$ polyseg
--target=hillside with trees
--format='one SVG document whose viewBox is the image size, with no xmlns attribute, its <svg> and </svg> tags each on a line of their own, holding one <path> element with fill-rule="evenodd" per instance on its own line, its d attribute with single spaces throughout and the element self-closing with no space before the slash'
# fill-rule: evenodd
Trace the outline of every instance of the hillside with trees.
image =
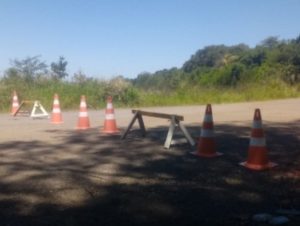
<svg viewBox="0 0 300 226">
<path fill-rule="evenodd" d="M 41 56 L 28 57 L 22 60 L 17 59 L 11 60 L 11 67 L 7 69 L 1 77 L 0 84 L 0 109 L 5 112 L 9 108 L 12 90 L 17 90 L 21 99 L 40 99 L 50 110 L 54 93 L 59 93 L 62 99 L 63 108 L 77 108 L 80 95 L 87 95 L 89 107 L 98 108 L 105 106 L 105 96 L 112 95 L 117 106 L 139 106 L 196 104 L 245 101 L 295 97 L 300 97 L 300 35 L 296 38 L 289 40 L 281 40 L 276 37 L 268 37 L 256 46 L 252 48 L 245 44 L 239 44 L 231 46 L 219 45 L 211 45 L 198 50 L 179 68 L 162 69 L 153 73 L 143 72 L 134 79 L 128 79 L 120 76 L 107 80 L 103 80 L 90 77 L 81 71 L 76 72 L 73 76 L 69 77 L 67 70 L 68 61 L 61 55 L 56 62 L 52 62 L 49 66 L 41 60 Z"/>
<path fill-rule="evenodd" d="M 133 80 L 133 84 L 137 87 L 147 90 L 172 90 L 185 84 L 195 86 L 212 86 L 233 87 L 239 84 L 244 83 L 263 81 L 270 79 L 279 79 L 291 85 L 294 85 L 300 82 L 300 37 L 290 40 L 280 40 L 276 37 L 270 37 L 264 40 L 254 48 L 251 48 L 245 44 L 240 44 L 232 46 L 218 45 L 208 46 L 197 51 L 192 55 L 190 59 L 185 62 L 181 68 L 174 68 L 167 70 L 158 71 L 152 74 L 148 73 L 139 74 L 136 79 Z"/>
</svg>

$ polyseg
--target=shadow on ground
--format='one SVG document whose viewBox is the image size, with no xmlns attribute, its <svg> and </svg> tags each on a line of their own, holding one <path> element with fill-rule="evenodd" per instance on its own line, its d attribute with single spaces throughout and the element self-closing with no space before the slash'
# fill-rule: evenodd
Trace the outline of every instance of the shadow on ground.
<svg viewBox="0 0 300 226">
<path fill-rule="evenodd" d="M 254 172 L 240 166 L 239 163 L 246 159 L 249 140 L 250 128 L 243 126 L 219 125 L 215 127 L 217 148 L 225 155 L 213 159 L 199 158 L 190 154 L 191 148 L 187 145 L 174 146 L 169 150 L 163 148 L 163 140 L 168 130 L 164 127 L 149 129 L 146 138 L 142 138 L 137 131 L 132 131 L 126 140 L 120 140 L 120 135 L 102 135 L 95 129 L 81 132 L 67 131 L 47 131 L 57 134 L 58 143 L 54 144 L 36 140 L 29 142 L 0 143 L 0 217 L 1 225 L 13 226 L 26 225 L 170 225 L 256 225 L 251 219 L 255 213 L 275 213 L 277 209 L 300 209 L 300 121 L 279 124 L 266 123 L 265 129 L 270 159 L 280 165 L 270 171 Z M 200 134 L 200 127 L 191 125 L 188 129 L 194 138 Z M 300 225 L 300 216 L 291 216 L 291 225 Z"/>
</svg>

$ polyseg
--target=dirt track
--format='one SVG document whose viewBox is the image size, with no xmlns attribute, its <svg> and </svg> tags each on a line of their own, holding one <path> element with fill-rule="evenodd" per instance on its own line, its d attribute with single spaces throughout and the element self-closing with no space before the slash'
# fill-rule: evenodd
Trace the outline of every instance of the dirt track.
<svg viewBox="0 0 300 226">
<path fill-rule="evenodd" d="M 255 108 L 260 108 L 262 112 L 262 116 L 265 124 L 272 123 L 276 123 L 291 122 L 300 119 L 300 99 L 288 99 L 286 100 L 281 100 L 261 102 L 255 102 L 231 104 L 225 104 L 213 105 L 213 112 L 215 124 L 222 123 L 239 124 L 251 126 L 251 122 Z M 0 120 L 1 130 L 6 132 L 1 134 L 0 141 L 30 141 L 35 140 L 51 142 L 56 142 L 59 138 L 57 135 L 56 131 L 71 130 L 69 131 L 75 130 L 78 118 L 78 112 L 64 112 L 62 108 L 64 124 L 59 125 L 53 125 L 46 119 L 38 119 L 34 120 L 27 117 L 12 117 L 8 114 L 0 114 Z M 203 118 L 205 106 L 185 106 L 183 107 L 164 107 L 142 108 L 143 110 L 150 111 L 182 115 L 184 116 L 184 124 L 188 125 L 191 124 L 201 126 Z M 117 125 L 121 128 L 126 128 L 132 116 L 131 109 L 115 109 L 115 113 L 117 121 Z M 104 110 L 94 111 L 89 110 L 89 115 L 92 128 L 99 129 L 103 126 L 104 116 Z M 151 128 L 159 126 L 168 126 L 168 121 L 164 119 L 151 118 L 145 117 L 145 126 Z"/>
<path fill-rule="evenodd" d="M 251 218 L 254 213 L 268 212 L 275 214 L 278 208 L 300 208 L 300 98 L 276 101 L 213 105 L 213 112 L 218 150 L 225 155 L 215 159 L 202 159 L 188 154 L 193 149 L 186 145 L 175 146 L 169 150 L 163 149 L 163 142 L 169 122 L 163 119 L 145 118 L 145 123 L 148 133 L 146 138 L 142 138 L 137 132 L 133 131 L 124 142 L 120 140 L 120 135 L 108 136 L 99 132 L 104 120 L 104 111 L 89 111 L 92 129 L 80 132 L 75 130 L 79 112 L 63 112 L 64 123 L 60 125 L 52 125 L 48 119 L 33 119 L 25 117 L 14 118 L 7 114 L 0 114 L 0 126 L 1 130 L 0 141 L 0 220 L 3 225 L 175 225 L 254 225 Z M 255 108 L 261 108 L 271 160 L 278 162 L 279 166 L 269 171 L 253 172 L 240 167 L 238 163 L 245 160 L 249 141 L 250 128 Z M 177 114 L 185 117 L 184 123 L 194 138 L 199 135 L 205 106 L 143 108 L 143 110 Z M 123 131 L 132 117 L 131 109 L 115 109 L 118 127 Z M 299 216 L 291 216 L 291 225 L 299 225 L 300 221 Z"/>
</svg>

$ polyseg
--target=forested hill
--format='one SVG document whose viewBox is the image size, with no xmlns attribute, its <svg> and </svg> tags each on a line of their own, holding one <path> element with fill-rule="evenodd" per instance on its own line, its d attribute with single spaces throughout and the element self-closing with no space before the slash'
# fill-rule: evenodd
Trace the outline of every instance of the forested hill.
<svg viewBox="0 0 300 226">
<path fill-rule="evenodd" d="M 108 80 L 102 80 L 97 78 L 89 77 L 80 71 L 76 73 L 69 79 L 64 79 L 68 76 L 66 68 L 68 63 L 64 57 L 60 56 L 57 62 L 52 62 L 50 66 L 40 60 L 40 56 L 28 57 L 22 60 L 16 59 L 11 61 L 11 65 L 0 78 L 0 111 L 6 111 L 10 105 L 12 91 L 16 89 L 20 100 L 34 100 L 38 99 L 49 109 L 51 109 L 53 93 L 61 94 L 61 101 L 65 109 L 77 109 L 80 95 L 88 96 L 89 105 L 95 108 L 104 106 L 107 96 L 112 96 L 116 105 L 121 106 L 157 106 L 218 103 L 300 97 L 300 36 L 291 40 L 280 40 L 275 37 L 269 37 L 255 47 L 251 48 L 244 44 L 240 44 L 232 46 L 218 45 L 208 46 L 195 52 L 181 67 L 161 70 L 154 73 L 140 73 L 136 79 L 126 79 L 122 75 Z"/>
<path fill-rule="evenodd" d="M 154 73 L 141 73 L 132 81 L 135 87 L 150 91 L 164 91 L 173 90 L 185 86 L 226 87 L 234 87 L 240 84 L 247 84 L 255 82 L 271 80 L 279 80 L 290 85 L 300 84 L 300 35 L 297 38 L 289 40 L 280 40 L 276 37 L 268 37 L 255 47 L 251 48 L 245 44 L 240 44 L 232 46 L 218 45 L 208 46 L 197 51 L 185 62 L 181 68 L 174 68 L 161 70 Z"/>
</svg>

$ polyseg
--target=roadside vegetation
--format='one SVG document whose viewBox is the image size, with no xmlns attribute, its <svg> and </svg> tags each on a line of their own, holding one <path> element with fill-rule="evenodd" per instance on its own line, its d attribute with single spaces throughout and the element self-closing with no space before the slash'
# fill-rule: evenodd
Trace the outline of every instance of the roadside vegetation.
<svg viewBox="0 0 300 226">
<path fill-rule="evenodd" d="M 0 84 L 0 110 L 4 112 L 10 108 L 12 91 L 16 90 L 20 100 L 40 100 L 46 108 L 51 109 L 54 93 L 59 93 L 61 105 L 64 109 L 78 109 L 81 94 L 86 96 L 89 107 L 97 109 L 105 107 L 105 100 L 108 95 L 113 96 L 115 105 L 119 107 L 140 106 L 184 105 L 212 103 L 234 102 L 283 98 L 300 97 L 300 36 L 290 40 L 280 40 L 276 37 L 269 37 L 256 46 L 252 48 L 244 44 L 240 44 L 232 46 L 218 45 L 208 46 L 195 52 L 180 68 L 163 69 L 154 73 L 142 72 L 134 79 L 128 79 L 121 75 L 109 80 L 104 80 L 90 77 L 80 70 L 71 76 L 66 73 L 68 63 L 64 57 L 59 57 L 58 62 L 52 62 L 49 66 L 41 60 L 41 56 L 28 57 L 22 60 L 15 59 L 11 61 L 11 66 L 1 75 Z"/>
</svg>

